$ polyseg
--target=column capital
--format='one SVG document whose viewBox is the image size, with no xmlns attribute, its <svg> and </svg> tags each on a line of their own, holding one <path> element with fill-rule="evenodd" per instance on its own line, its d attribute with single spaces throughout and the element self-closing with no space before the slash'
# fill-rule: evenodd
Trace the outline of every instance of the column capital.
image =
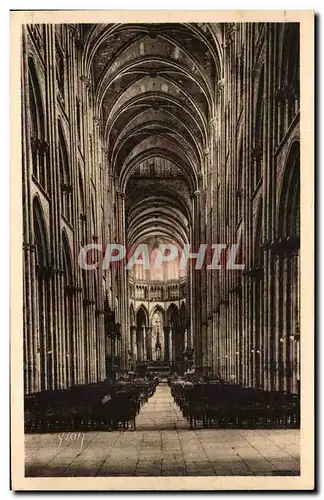
<svg viewBox="0 0 324 500">
<path fill-rule="evenodd" d="M 231 44 L 234 39 L 235 36 L 236 28 L 235 24 L 231 24 L 233 25 L 229 26 L 226 32 L 226 39 L 225 46 L 227 46 Z"/>
<path fill-rule="evenodd" d="M 251 152 L 251 156 L 254 161 L 260 160 L 262 156 L 262 149 L 259 147 L 254 147 Z"/>
<path fill-rule="evenodd" d="M 40 141 L 39 146 L 39 150 L 41 154 L 46 155 L 49 153 L 50 146 L 48 141 L 44 140 L 45 141 Z"/>
<path fill-rule="evenodd" d="M 82 39 L 77 36 L 75 38 L 75 43 L 76 49 L 81 50 L 83 50 L 84 46 L 84 43 Z"/>
<path fill-rule="evenodd" d="M 77 285 L 76 283 L 71 283 L 73 284 L 67 285 L 65 287 L 65 292 L 69 295 L 73 295 L 78 292 L 80 291 L 80 289 Z"/>
<path fill-rule="evenodd" d="M 224 87 L 225 83 L 225 78 L 220 79 L 217 83 L 217 88 L 220 93 Z"/>
<path fill-rule="evenodd" d="M 201 193 L 200 190 L 197 190 L 193 192 L 192 195 L 193 198 L 198 198 Z"/>
<path fill-rule="evenodd" d="M 78 29 L 77 29 L 75 24 L 70 24 L 69 22 L 68 27 L 69 28 L 72 38 L 74 38 L 72 39 L 77 38 L 78 34 Z"/>
<path fill-rule="evenodd" d="M 45 280 L 50 280 L 52 277 L 54 273 L 56 273 L 60 274 L 60 269 L 54 267 L 50 265 L 40 267 L 38 264 L 36 267 L 37 274 L 42 278 Z M 62 274 L 63 276 L 63 272 L 62 270 Z"/>
<path fill-rule="evenodd" d="M 211 118 L 210 122 L 212 127 L 215 128 L 216 128 L 217 124 L 217 119 L 218 118 L 214 117 L 212 118 Z"/>
<path fill-rule="evenodd" d="M 126 197 L 126 196 L 125 192 L 124 192 L 120 190 L 116 190 L 116 194 L 122 199 L 125 199 Z"/>
<path fill-rule="evenodd" d="M 80 79 L 83 84 L 84 84 L 87 89 L 90 88 L 91 82 L 89 78 L 85 75 L 81 75 Z"/>
<path fill-rule="evenodd" d="M 23 249 L 26 251 L 36 252 L 36 245 L 29 243 L 25 242 L 24 244 L 23 242 Z"/>
<path fill-rule="evenodd" d="M 104 146 L 102 147 L 102 151 L 105 157 L 109 156 L 108 155 L 108 148 Z"/>
<path fill-rule="evenodd" d="M 93 120 L 96 126 L 99 126 L 100 124 L 100 116 L 96 115 L 93 117 Z"/>
<path fill-rule="evenodd" d="M 31 137 L 31 145 L 32 151 L 37 154 L 40 148 L 41 140 L 37 138 L 33 137 Z"/>
<path fill-rule="evenodd" d="M 61 185 L 62 191 L 70 194 L 72 193 L 72 186 L 73 185 L 69 184 L 62 183 Z"/>
</svg>

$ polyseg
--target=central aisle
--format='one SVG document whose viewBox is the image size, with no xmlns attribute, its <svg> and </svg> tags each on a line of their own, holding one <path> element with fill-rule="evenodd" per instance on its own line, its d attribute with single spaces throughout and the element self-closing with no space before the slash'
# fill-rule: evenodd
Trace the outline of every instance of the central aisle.
<svg viewBox="0 0 324 500">
<path fill-rule="evenodd" d="M 187 420 L 183 417 L 182 413 L 174 401 L 169 387 L 167 384 L 157 385 L 155 394 L 149 400 L 141 409 L 139 414 L 136 419 L 136 426 L 137 430 L 160 430 L 183 429 L 189 429 L 190 426 Z"/>
</svg>

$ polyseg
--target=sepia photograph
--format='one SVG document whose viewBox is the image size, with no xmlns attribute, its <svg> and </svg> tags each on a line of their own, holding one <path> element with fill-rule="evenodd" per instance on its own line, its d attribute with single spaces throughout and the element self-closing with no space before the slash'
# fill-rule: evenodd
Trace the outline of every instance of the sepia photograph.
<svg viewBox="0 0 324 500">
<path fill-rule="evenodd" d="M 12 459 L 13 489 L 199 490 L 204 489 L 310 489 L 314 488 L 313 315 L 314 188 L 313 123 L 313 12 L 261 11 L 186 13 L 36 11 L 11 13 L 12 89 L 12 227 L 16 257 L 12 258 L 12 320 L 11 333 Z"/>
</svg>

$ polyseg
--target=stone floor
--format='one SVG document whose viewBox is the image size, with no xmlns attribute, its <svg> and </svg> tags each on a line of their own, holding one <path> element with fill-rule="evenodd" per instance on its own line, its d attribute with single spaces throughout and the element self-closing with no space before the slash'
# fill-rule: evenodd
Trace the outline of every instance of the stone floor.
<svg viewBox="0 0 324 500">
<path fill-rule="evenodd" d="M 35 434 L 25 435 L 25 477 L 119 476 L 204 476 L 289 475 L 299 475 L 300 469 L 299 430 L 262 430 L 208 429 L 190 430 L 188 423 L 174 403 L 168 386 L 159 385 L 155 394 L 142 409 L 136 420 L 136 431 L 93 432 L 77 433 Z"/>
</svg>

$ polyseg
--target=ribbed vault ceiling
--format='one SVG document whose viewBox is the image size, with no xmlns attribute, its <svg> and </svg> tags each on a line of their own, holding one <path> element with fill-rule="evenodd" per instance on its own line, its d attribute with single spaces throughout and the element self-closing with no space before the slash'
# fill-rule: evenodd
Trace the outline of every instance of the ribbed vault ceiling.
<svg viewBox="0 0 324 500">
<path fill-rule="evenodd" d="M 101 120 L 110 163 L 119 182 L 119 188 L 127 194 L 126 205 L 127 235 L 129 245 L 137 244 L 154 236 L 160 236 L 170 241 L 176 241 L 181 245 L 189 242 L 189 227 L 191 223 L 190 206 L 190 194 L 197 189 L 204 151 L 208 143 L 210 128 L 209 122 L 214 113 L 214 95 L 217 82 L 220 78 L 220 51 L 218 41 L 218 25 L 200 24 L 167 24 L 128 24 L 94 25 L 87 28 L 84 65 L 85 74 L 90 75 L 95 83 L 95 111 Z"/>
</svg>

